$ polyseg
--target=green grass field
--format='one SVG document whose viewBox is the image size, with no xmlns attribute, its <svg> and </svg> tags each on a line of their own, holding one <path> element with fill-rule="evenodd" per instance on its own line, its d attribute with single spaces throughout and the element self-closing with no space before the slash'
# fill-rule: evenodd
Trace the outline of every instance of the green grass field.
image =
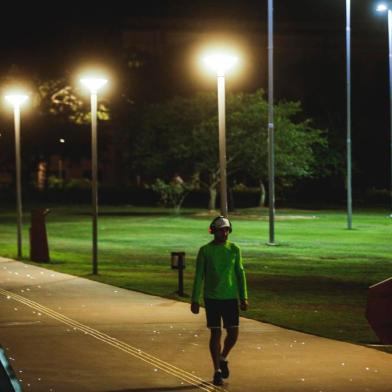
<svg viewBox="0 0 392 392">
<path fill-rule="evenodd" d="M 392 221 L 386 211 L 363 211 L 354 213 L 353 230 L 346 230 L 346 216 L 344 211 L 314 211 L 282 210 L 277 212 L 276 227 L 276 246 L 267 246 L 268 234 L 267 212 L 256 209 L 246 209 L 231 215 L 233 226 L 231 240 L 241 246 L 249 285 L 250 309 L 244 316 L 286 327 L 332 338 L 362 343 L 378 343 L 364 316 L 368 286 L 392 276 L 392 252 L 391 233 Z M 186 251 L 185 292 L 190 294 L 196 254 L 201 245 L 211 240 L 207 230 L 211 216 L 201 210 L 184 210 L 180 216 L 174 215 L 169 211 L 155 208 L 102 207 L 99 219 L 99 276 L 91 276 L 91 224 L 90 209 L 87 205 L 73 208 L 53 207 L 47 218 L 47 228 L 52 262 L 44 267 L 58 271 L 81 276 L 122 287 L 177 299 L 177 273 L 170 269 L 170 251 Z M 15 214 L 3 209 L 0 213 L 0 256 L 16 258 L 16 235 Z M 29 250 L 28 237 L 29 215 L 26 208 L 24 231 L 24 255 L 27 261 Z M 190 301 L 188 296 L 180 300 Z"/>
</svg>

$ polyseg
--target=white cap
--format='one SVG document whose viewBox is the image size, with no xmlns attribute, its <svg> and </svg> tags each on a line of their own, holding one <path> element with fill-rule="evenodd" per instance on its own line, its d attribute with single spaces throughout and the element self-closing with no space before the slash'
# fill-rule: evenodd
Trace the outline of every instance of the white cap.
<svg viewBox="0 0 392 392">
<path fill-rule="evenodd" d="M 219 217 L 219 218 L 215 220 L 214 225 L 215 228 L 218 229 L 226 227 L 230 227 L 230 223 L 228 219 L 223 217 Z"/>
</svg>

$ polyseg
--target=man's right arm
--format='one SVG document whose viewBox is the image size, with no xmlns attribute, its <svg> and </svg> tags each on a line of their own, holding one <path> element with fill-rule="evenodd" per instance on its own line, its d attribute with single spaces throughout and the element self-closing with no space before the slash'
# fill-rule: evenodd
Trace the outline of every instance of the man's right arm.
<svg viewBox="0 0 392 392">
<path fill-rule="evenodd" d="M 196 268 L 193 286 L 191 311 L 194 313 L 198 313 L 199 309 L 199 304 L 202 286 L 204 278 L 205 268 L 205 260 L 202 248 L 200 248 L 197 258 L 196 263 Z"/>
</svg>

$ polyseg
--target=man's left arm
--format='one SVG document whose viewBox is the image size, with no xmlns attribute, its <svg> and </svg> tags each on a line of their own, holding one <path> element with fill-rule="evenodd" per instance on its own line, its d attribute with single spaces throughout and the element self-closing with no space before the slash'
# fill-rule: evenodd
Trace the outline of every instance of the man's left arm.
<svg viewBox="0 0 392 392">
<path fill-rule="evenodd" d="M 238 251 L 236 256 L 235 271 L 237 278 L 239 294 L 240 302 L 240 306 L 241 310 L 247 310 L 248 306 L 248 302 L 247 285 L 245 271 L 243 266 L 241 250 L 237 248 Z"/>
</svg>

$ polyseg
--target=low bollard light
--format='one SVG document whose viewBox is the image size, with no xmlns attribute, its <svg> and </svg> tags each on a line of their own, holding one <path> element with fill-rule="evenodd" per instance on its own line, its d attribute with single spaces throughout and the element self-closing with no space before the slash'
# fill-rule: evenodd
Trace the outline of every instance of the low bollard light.
<svg viewBox="0 0 392 392">
<path fill-rule="evenodd" d="M 184 295 L 183 284 L 183 271 L 185 268 L 185 252 L 171 252 L 171 268 L 173 269 L 177 269 L 178 271 L 178 295 L 181 296 L 186 296 Z"/>
</svg>

